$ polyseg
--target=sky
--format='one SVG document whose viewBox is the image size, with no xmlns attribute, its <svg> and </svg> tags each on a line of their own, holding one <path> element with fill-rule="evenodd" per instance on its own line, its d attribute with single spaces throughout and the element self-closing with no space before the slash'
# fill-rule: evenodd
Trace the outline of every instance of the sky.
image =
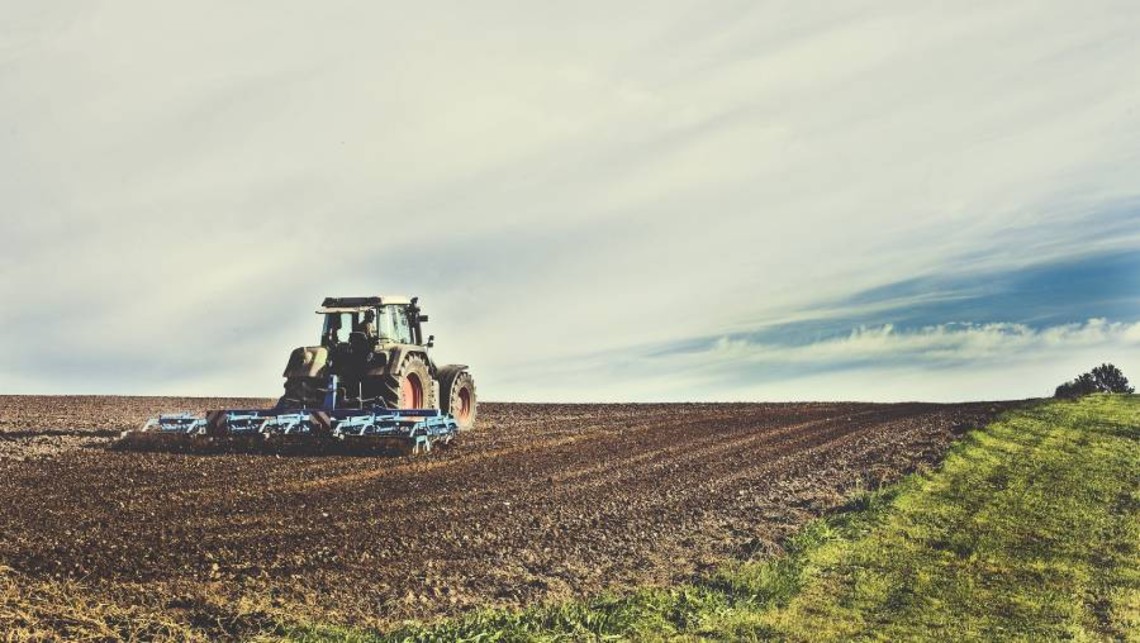
<svg viewBox="0 0 1140 643">
<path fill-rule="evenodd" d="M 482 400 L 591 401 L 971 400 L 1047 396 L 1063 381 L 1106 361 L 1140 381 L 1140 64 L 1140 4 L 1133 2 L 855 2 L 359 2 L 0 0 L 0 371 L 0 392 L 278 396 L 289 350 L 318 342 L 316 307 L 324 296 L 407 294 L 421 297 L 437 361 L 470 364 Z"/>
</svg>

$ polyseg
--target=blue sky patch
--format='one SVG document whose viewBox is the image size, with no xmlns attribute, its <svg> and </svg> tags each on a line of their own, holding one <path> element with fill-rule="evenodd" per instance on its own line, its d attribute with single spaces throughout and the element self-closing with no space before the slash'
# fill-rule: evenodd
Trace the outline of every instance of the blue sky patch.
<svg viewBox="0 0 1140 643">
<path fill-rule="evenodd" d="M 1140 320 L 1140 253 L 1129 251 L 1090 256 L 992 273 L 977 273 L 907 279 L 872 289 L 803 311 L 820 317 L 775 325 L 752 331 L 688 339 L 652 350 L 648 356 L 657 357 L 708 350 L 721 339 L 777 346 L 802 346 L 849 335 L 854 329 L 891 325 L 900 332 L 947 324 L 976 324 L 1017 323 L 1036 329 L 1103 318 L 1119 321 Z"/>
</svg>

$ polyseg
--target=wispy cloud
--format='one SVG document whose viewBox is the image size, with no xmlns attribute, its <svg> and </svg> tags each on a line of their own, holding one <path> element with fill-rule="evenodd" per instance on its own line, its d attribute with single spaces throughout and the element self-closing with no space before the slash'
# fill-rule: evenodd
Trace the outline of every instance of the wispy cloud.
<svg viewBox="0 0 1140 643">
<path fill-rule="evenodd" d="M 749 363 L 825 365 L 837 369 L 852 365 L 913 363 L 979 365 L 988 361 L 1015 359 L 1045 351 L 1093 348 L 1140 349 L 1140 323 L 1110 322 L 1104 319 L 1093 319 L 1081 324 L 1068 324 L 1037 329 L 1018 323 L 949 323 L 902 331 L 889 324 L 854 329 L 847 336 L 799 346 L 764 345 L 741 339 L 721 338 L 714 343 L 710 350 L 691 354 L 684 358 L 697 364 L 705 362 L 738 366 Z"/>
</svg>

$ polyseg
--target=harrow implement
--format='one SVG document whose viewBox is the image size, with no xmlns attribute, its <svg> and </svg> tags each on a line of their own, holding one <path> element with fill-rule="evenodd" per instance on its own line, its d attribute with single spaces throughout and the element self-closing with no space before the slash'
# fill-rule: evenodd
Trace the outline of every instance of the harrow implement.
<svg viewBox="0 0 1140 643">
<path fill-rule="evenodd" d="M 455 418 L 436 409 L 336 408 L 335 394 L 330 393 L 321 409 L 253 409 L 212 411 L 202 415 L 187 413 L 165 414 L 148 419 L 140 429 L 124 431 L 115 447 L 128 450 L 214 451 L 219 450 L 279 450 L 294 448 L 311 451 L 427 453 L 435 446 L 449 444 L 458 433 L 459 425 Z M 329 390 L 336 391 L 335 376 Z"/>
</svg>

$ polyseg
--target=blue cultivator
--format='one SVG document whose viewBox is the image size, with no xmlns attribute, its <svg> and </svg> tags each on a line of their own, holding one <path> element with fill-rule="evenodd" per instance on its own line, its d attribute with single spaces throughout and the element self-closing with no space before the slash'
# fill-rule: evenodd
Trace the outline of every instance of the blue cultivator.
<svg viewBox="0 0 1140 643">
<path fill-rule="evenodd" d="M 453 417 L 436 409 L 336 408 L 335 393 L 330 393 L 321 409 L 258 409 L 211 411 L 202 416 L 185 413 L 160 415 L 147 421 L 140 429 L 123 432 L 117 446 L 126 449 L 155 450 L 183 450 L 278 449 L 292 447 L 304 450 L 342 450 L 350 452 L 373 452 L 426 453 L 436 446 L 450 443 L 460 428 Z M 335 375 L 328 390 L 336 391 Z"/>
</svg>

